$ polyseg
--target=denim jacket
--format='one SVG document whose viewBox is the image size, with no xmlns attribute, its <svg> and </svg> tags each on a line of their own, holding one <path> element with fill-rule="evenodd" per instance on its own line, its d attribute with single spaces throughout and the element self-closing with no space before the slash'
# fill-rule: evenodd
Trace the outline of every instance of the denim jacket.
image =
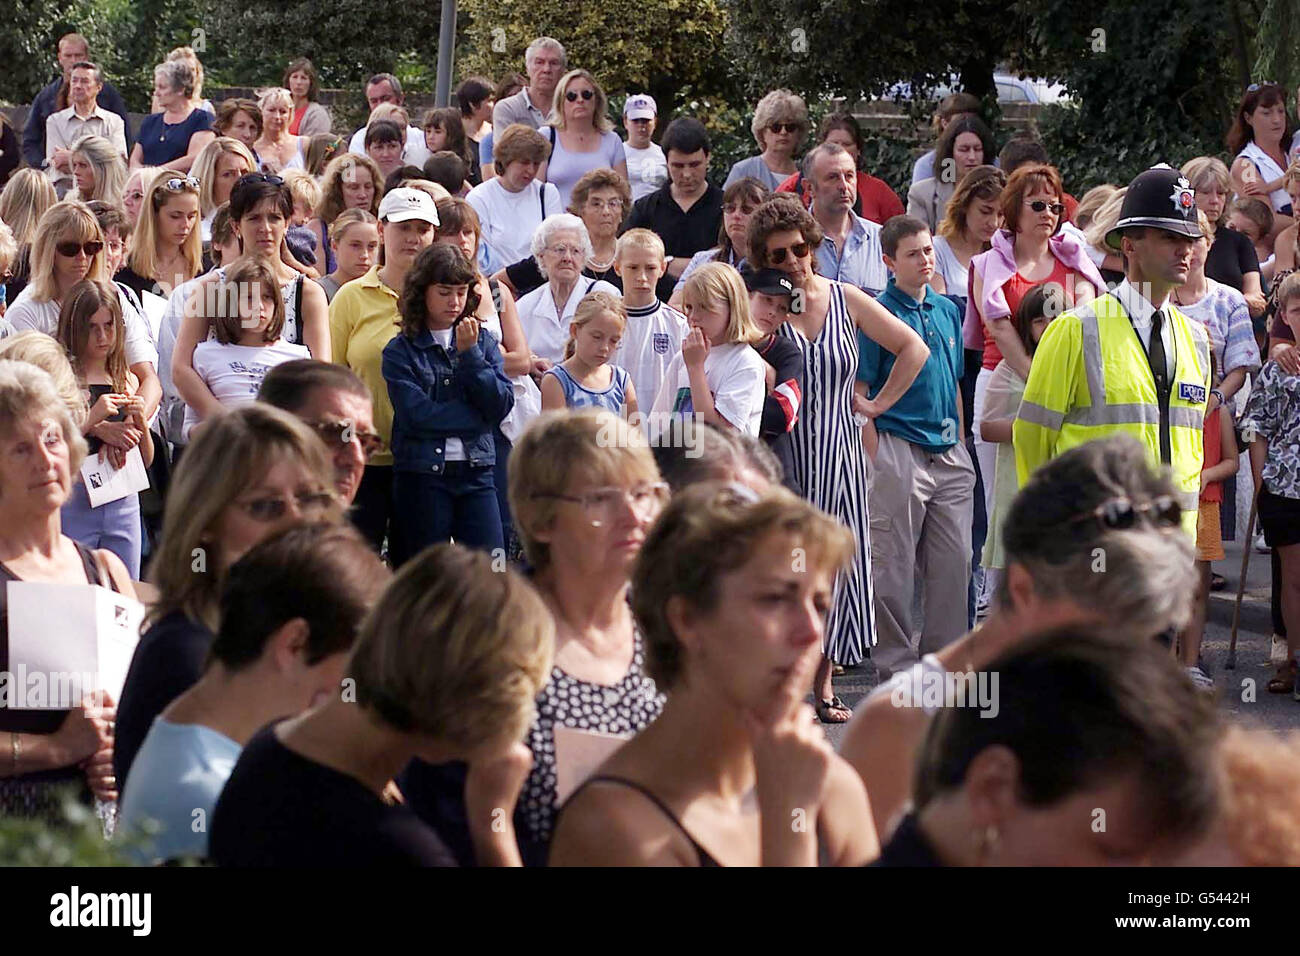
<svg viewBox="0 0 1300 956">
<path fill-rule="evenodd" d="M 443 350 L 426 327 L 413 340 L 400 333 L 383 349 L 382 370 L 394 411 L 392 446 L 396 470 L 441 474 L 445 469 L 444 448 L 447 437 L 462 439 L 467 463 L 474 467 L 492 467 L 495 463 L 494 429 L 514 406 L 513 386 L 505 374 L 502 356 L 492 334 L 481 330 L 476 345 L 463 352 Z"/>
</svg>

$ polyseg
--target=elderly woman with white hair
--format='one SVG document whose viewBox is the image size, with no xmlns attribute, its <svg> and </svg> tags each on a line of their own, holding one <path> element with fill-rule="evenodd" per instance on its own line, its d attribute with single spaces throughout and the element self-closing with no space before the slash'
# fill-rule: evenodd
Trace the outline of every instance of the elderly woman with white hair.
<svg viewBox="0 0 1300 956">
<path fill-rule="evenodd" d="M 254 151 L 261 161 L 263 173 L 274 174 L 297 168 L 305 168 L 303 137 L 290 134 L 289 129 L 294 110 L 292 94 L 286 89 L 274 87 L 260 91 L 258 103 L 263 119 L 263 132 L 254 145 Z"/>
<path fill-rule="evenodd" d="M 806 104 L 800 96 L 786 89 L 779 89 L 768 93 L 757 104 L 750 128 L 760 149 L 760 155 L 741 160 L 733 165 L 724 184 L 724 188 L 746 176 L 757 179 L 773 191 L 791 175 L 798 171 L 793 157 L 809 132 L 810 126 Z"/>
<path fill-rule="evenodd" d="M 116 146 L 104 137 L 91 135 L 80 138 L 72 147 L 69 161 L 76 191 L 68 197 L 85 202 L 101 200 L 117 206 L 122 203 L 127 177 L 126 165 Z"/>
<path fill-rule="evenodd" d="M 533 372 L 540 374 L 562 360 L 569 335 L 569 326 L 578 304 L 584 296 L 594 291 L 603 291 L 619 297 L 619 290 L 607 282 L 583 276 L 582 269 L 592 252 L 590 237 L 582 220 L 574 214 L 566 213 L 545 219 L 532 235 L 531 251 L 546 282 L 517 302 L 519 319 L 532 352 Z"/>
<path fill-rule="evenodd" d="M 129 168 L 133 170 L 141 166 L 165 167 L 180 172 L 189 172 L 201 151 L 214 137 L 211 127 L 214 118 L 211 113 L 194 107 L 191 100 L 196 84 L 195 71 L 191 64 L 182 59 L 163 61 L 154 70 L 154 97 L 160 111 L 149 115 L 142 122 L 130 159 Z"/>
</svg>

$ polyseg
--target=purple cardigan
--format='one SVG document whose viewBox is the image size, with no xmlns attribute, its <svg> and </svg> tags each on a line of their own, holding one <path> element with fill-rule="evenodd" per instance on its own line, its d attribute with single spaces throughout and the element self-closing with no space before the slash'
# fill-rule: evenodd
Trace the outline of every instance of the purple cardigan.
<svg viewBox="0 0 1300 956">
<path fill-rule="evenodd" d="M 999 230 L 992 239 L 991 249 L 972 258 L 971 263 L 967 304 L 963 327 L 963 338 L 966 348 L 982 349 L 984 345 L 981 315 L 986 319 L 1002 318 L 1011 315 L 1003 290 L 1005 283 L 1016 274 L 1012 234 L 1006 230 Z M 1059 233 L 1048 240 L 1048 247 L 1054 257 L 1071 270 L 1081 275 L 1092 284 L 1097 295 L 1101 295 L 1107 287 L 1098 270 L 1076 238 L 1068 234 Z M 978 273 L 983 281 L 982 300 L 977 304 L 974 298 L 974 277 Z"/>
</svg>

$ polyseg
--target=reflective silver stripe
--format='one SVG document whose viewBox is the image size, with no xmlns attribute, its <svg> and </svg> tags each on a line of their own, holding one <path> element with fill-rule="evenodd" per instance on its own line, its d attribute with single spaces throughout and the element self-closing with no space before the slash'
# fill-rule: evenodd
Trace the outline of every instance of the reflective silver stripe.
<svg viewBox="0 0 1300 956">
<path fill-rule="evenodd" d="M 1054 431 L 1060 431 L 1067 415 L 1063 413 L 1055 411 L 1038 404 L 1022 400 L 1017 417 L 1021 420 L 1047 428 Z"/>
<path fill-rule="evenodd" d="M 1070 409 L 1065 416 L 1065 422 L 1085 426 L 1132 425 L 1160 425 L 1159 406 L 1152 404 L 1129 403 L 1087 408 L 1079 407 Z M 1203 413 L 1200 408 L 1191 408 L 1175 406 L 1170 408 L 1169 419 L 1171 427 L 1182 427 L 1200 430 L 1203 426 Z"/>
<path fill-rule="evenodd" d="M 1177 492 L 1176 497 L 1181 507 L 1185 511 L 1195 511 L 1199 510 L 1200 501 L 1198 492 Z"/>
<path fill-rule="evenodd" d="M 1099 333 L 1099 321 L 1094 307 L 1095 299 L 1074 310 L 1080 321 L 1084 367 L 1092 408 L 1096 410 L 1105 406 L 1105 385 Z"/>
</svg>

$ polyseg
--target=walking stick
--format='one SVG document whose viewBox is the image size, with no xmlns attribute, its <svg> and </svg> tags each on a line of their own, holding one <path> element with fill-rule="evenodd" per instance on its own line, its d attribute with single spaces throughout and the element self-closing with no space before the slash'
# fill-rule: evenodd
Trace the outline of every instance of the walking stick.
<svg viewBox="0 0 1300 956">
<path fill-rule="evenodd" d="M 1241 610 L 1250 555 L 1252 549 L 1259 492 L 1258 486 L 1253 494 L 1248 523 L 1248 529 L 1244 544 L 1239 583 L 1234 609 L 1230 638 L 1230 643 L 1225 670 L 1235 670 L 1236 658 L 1236 649 Z"/>
</svg>

